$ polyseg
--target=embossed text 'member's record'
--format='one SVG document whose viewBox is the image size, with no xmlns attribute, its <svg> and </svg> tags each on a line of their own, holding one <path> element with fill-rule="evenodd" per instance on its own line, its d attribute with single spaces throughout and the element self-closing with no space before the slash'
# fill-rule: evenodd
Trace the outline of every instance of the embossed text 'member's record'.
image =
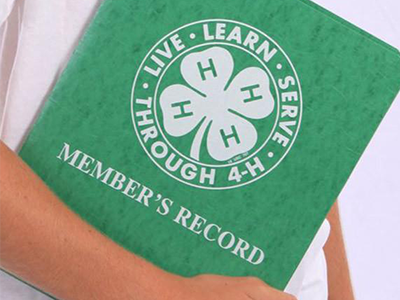
<svg viewBox="0 0 400 300">
<path fill-rule="evenodd" d="M 285 287 L 327 214 L 400 88 L 400 56 L 397 50 L 308 1 L 292 0 L 241 0 L 163 1 L 105 0 L 56 86 L 20 153 L 23 158 L 68 206 L 97 228 L 128 249 L 168 271 L 187 276 L 210 273 L 238 276 L 253 275 L 280 289 Z"/>
</svg>

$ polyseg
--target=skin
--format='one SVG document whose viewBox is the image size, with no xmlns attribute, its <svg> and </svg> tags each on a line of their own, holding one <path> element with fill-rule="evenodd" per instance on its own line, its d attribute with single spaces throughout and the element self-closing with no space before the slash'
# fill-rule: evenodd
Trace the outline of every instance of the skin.
<svg viewBox="0 0 400 300">
<path fill-rule="evenodd" d="M 324 249 L 328 265 L 328 284 L 329 300 L 353 300 L 355 299 L 352 287 L 347 259 L 346 255 L 344 242 L 340 220 L 339 209 L 337 201 L 333 206 L 327 218 L 331 226 L 331 233 Z"/>
<path fill-rule="evenodd" d="M 294 300 L 293 296 L 281 292 L 270 287 L 257 278 L 247 277 L 227 277 L 212 275 L 203 275 L 190 278 L 185 278 L 165 272 L 139 257 L 127 251 L 94 229 L 66 207 L 46 186 L 20 158 L 0 142 L 0 214 L 0 263 L 2 268 L 59 299 L 72 300 L 118 300 L 122 299 L 143 300 L 249 300 Z"/>
</svg>

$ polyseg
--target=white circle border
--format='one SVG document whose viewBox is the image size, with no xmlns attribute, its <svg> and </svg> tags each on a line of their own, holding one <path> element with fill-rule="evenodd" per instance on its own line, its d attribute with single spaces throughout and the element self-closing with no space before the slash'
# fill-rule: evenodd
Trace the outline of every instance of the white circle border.
<svg viewBox="0 0 400 300">
<path fill-rule="evenodd" d="M 227 190 L 241 187 L 252 183 L 262 178 L 274 170 L 289 153 L 297 137 L 301 127 L 302 116 L 303 112 L 303 104 L 301 84 L 296 71 L 291 61 L 284 50 L 279 45 L 277 42 L 260 30 L 252 26 L 242 22 L 226 19 L 208 19 L 197 21 L 184 25 L 174 30 L 161 38 L 148 52 L 142 61 L 135 76 L 132 87 L 131 94 L 131 116 L 133 121 L 132 123 L 140 144 L 148 156 L 158 168 L 162 170 L 165 174 L 186 185 L 197 188 L 208 190 Z M 266 172 L 257 177 L 256 177 L 249 181 L 237 185 L 225 187 L 207 187 L 191 183 L 183 180 L 166 171 L 166 170 L 159 165 L 149 153 L 139 137 L 140 136 L 135 124 L 135 120 L 133 108 L 134 92 L 139 73 L 148 57 L 161 42 L 169 36 L 187 27 L 207 22 L 223 22 L 232 23 L 246 27 L 247 27 L 261 34 L 268 39 L 273 42 L 275 46 L 279 49 L 289 63 L 289 64 L 292 69 L 297 82 L 300 96 L 300 107 L 299 124 L 289 147 L 279 160 Z"/>
</svg>

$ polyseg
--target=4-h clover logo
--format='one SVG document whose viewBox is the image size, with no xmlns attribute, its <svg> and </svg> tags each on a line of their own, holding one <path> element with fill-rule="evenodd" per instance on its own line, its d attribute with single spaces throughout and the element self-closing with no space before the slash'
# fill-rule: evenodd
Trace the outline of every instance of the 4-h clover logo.
<svg viewBox="0 0 400 300">
<path fill-rule="evenodd" d="M 258 29 L 239 22 L 227 20 L 205 20 L 182 26 L 161 39 L 147 54 L 137 72 L 132 90 L 132 119 L 139 142 L 152 161 L 165 173 L 175 179 L 191 186 L 206 189 L 228 189 L 242 186 L 262 178 L 278 166 L 291 148 L 299 131 L 302 112 L 301 87 L 295 70 L 290 60 L 277 43 Z"/>
<path fill-rule="evenodd" d="M 234 60 L 229 51 L 221 47 L 212 47 L 205 50 L 189 54 L 183 59 L 180 67 L 182 76 L 188 85 L 176 84 L 170 85 L 161 93 L 160 104 L 163 115 L 165 132 L 174 137 L 182 137 L 196 130 L 190 150 L 190 157 L 198 161 L 200 160 L 200 151 L 203 140 L 206 144 L 206 150 L 214 160 L 222 162 L 249 151 L 256 145 L 258 134 L 256 129 L 249 120 L 267 118 L 274 110 L 274 100 L 270 90 L 270 83 L 267 73 L 259 67 L 249 67 L 244 69 L 231 80 L 234 68 Z"/>
</svg>

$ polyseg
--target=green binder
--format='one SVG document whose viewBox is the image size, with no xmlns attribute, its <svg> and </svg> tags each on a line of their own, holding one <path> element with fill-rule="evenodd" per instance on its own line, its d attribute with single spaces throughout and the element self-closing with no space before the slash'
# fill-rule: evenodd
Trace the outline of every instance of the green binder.
<svg viewBox="0 0 400 300">
<path fill-rule="evenodd" d="M 301 0 L 206 0 L 198 1 L 186 0 L 164 1 L 106 0 L 100 8 L 55 87 L 19 154 L 66 204 L 88 222 L 119 244 L 168 271 L 187 276 L 208 273 L 236 276 L 257 276 L 276 288 L 284 289 L 349 176 L 400 88 L 400 56 L 397 50 L 310 2 Z"/>
</svg>

